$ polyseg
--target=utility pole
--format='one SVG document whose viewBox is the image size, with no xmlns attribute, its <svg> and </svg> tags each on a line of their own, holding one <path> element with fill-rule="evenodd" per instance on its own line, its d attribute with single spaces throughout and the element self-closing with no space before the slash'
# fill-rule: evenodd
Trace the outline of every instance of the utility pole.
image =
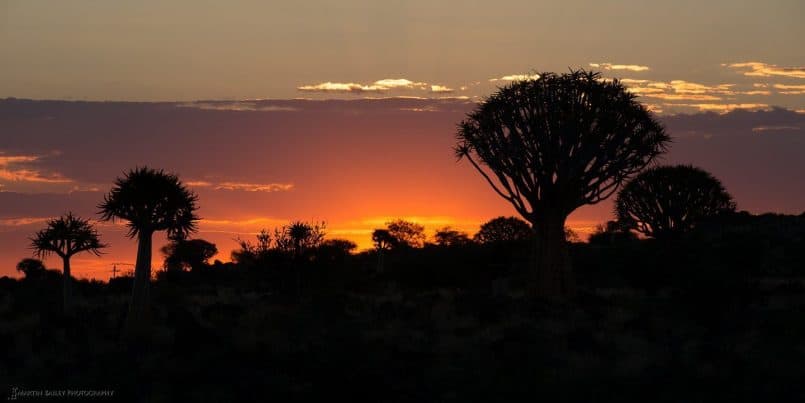
<svg viewBox="0 0 805 403">
<path fill-rule="evenodd" d="M 113 267 L 111 271 L 112 275 L 111 279 L 115 279 L 118 273 L 120 273 L 123 271 L 117 269 L 117 265 L 131 266 L 135 266 L 134 265 L 130 263 L 120 262 L 113 262 Z"/>
</svg>

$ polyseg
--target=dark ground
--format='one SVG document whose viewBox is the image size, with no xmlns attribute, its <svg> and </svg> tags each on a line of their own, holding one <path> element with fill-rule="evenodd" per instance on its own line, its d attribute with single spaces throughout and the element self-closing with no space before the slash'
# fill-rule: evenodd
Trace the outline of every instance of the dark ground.
<svg viewBox="0 0 805 403">
<path fill-rule="evenodd" d="M 76 399 L 84 401 L 194 402 L 336 400 L 380 402 L 425 401 L 647 401 L 658 402 L 803 401 L 805 394 L 805 228 L 801 218 L 775 218 L 698 233 L 674 242 L 638 241 L 572 245 L 571 254 L 579 284 L 579 296 L 565 303 L 549 303 L 524 296 L 519 279 L 528 255 L 520 245 L 426 248 L 389 254 L 383 275 L 374 272 L 376 255 L 362 254 L 339 260 L 291 265 L 284 261 L 250 267 L 223 266 L 161 278 L 153 284 L 150 337 L 134 347 L 119 342 L 130 290 L 127 278 L 108 284 L 78 282 L 76 318 L 65 319 L 61 312 L 61 280 L 0 280 L 0 390 L 25 389 L 114 389 L 114 398 Z M 304 273 L 297 284 L 294 269 Z"/>
</svg>

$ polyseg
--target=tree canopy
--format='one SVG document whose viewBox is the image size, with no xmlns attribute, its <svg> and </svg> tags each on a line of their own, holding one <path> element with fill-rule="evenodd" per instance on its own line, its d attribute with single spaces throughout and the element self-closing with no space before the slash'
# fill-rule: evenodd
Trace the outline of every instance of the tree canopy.
<svg viewBox="0 0 805 403">
<path fill-rule="evenodd" d="M 109 193 L 104 196 L 104 201 L 98 206 L 103 220 L 113 221 L 120 219 L 127 221 L 129 238 L 137 238 L 138 246 L 132 295 L 126 333 L 133 340 L 137 340 L 137 333 L 143 331 L 147 322 L 144 318 L 148 315 L 149 287 L 151 273 L 152 237 L 155 231 L 166 231 L 170 240 L 184 240 L 190 234 L 196 231 L 199 218 L 196 213 L 198 197 L 183 184 L 176 175 L 160 170 L 143 167 L 133 169 L 117 179 Z"/>
<path fill-rule="evenodd" d="M 396 241 L 396 246 L 415 247 L 422 247 L 426 238 L 423 226 L 414 222 L 408 221 L 402 219 L 398 219 L 386 223 L 387 231 Z"/>
<path fill-rule="evenodd" d="M 63 308 L 65 313 L 70 313 L 72 302 L 71 269 L 70 260 L 73 255 L 83 252 L 89 252 L 98 256 L 106 245 L 102 244 L 98 232 L 89 221 L 76 216 L 69 212 L 59 217 L 49 220 L 45 228 L 37 232 L 31 239 L 31 247 L 39 258 L 43 258 L 51 254 L 55 254 L 62 258 L 63 264 Z"/>
<path fill-rule="evenodd" d="M 472 241 L 467 233 L 459 231 L 448 226 L 437 230 L 434 236 L 435 243 L 440 246 L 458 246 L 470 244 Z"/>
<path fill-rule="evenodd" d="M 530 225 L 526 222 L 516 217 L 507 217 L 501 216 L 490 220 L 482 224 L 478 232 L 474 237 L 477 242 L 484 243 L 493 243 L 514 242 L 523 241 L 531 239 L 533 235 L 533 231 Z"/>
<path fill-rule="evenodd" d="M 611 196 L 625 180 L 638 172 L 664 151 L 669 138 L 661 125 L 619 80 L 603 80 L 598 72 L 573 71 L 566 74 L 540 73 L 538 79 L 513 82 L 489 97 L 459 125 L 456 155 L 469 161 L 501 197 L 509 201 L 522 216 L 533 223 L 543 211 L 555 210 L 566 215 L 582 205 L 597 203 Z"/>
<path fill-rule="evenodd" d="M 531 293 L 552 298 L 574 293 L 565 242 L 565 222 L 568 215 L 580 206 L 597 203 L 609 197 L 628 179 L 640 171 L 665 150 L 668 138 L 662 126 L 619 80 L 604 80 L 598 72 L 572 71 L 565 74 L 541 73 L 534 79 L 517 81 L 503 87 L 487 98 L 459 124 L 455 152 L 460 159 L 467 159 L 499 196 L 511 203 L 517 212 L 533 226 L 536 249 Z"/>
<path fill-rule="evenodd" d="M 16 264 L 16 271 L 23 273 L 25 277 L 30 279 L 34 278 L 38 278 L 43 276 L 47 270 L 44 264 L 41 260 L 32 258 L 25 258 Z"/>
<path fill-rule="evenodd" d="M 106 245 L 102 244 L 98 232 L 89 221 L 75 216 L 71 212 L 60 217 L 49 220 L 45 228 L 39 231 L 30 239 L 32 248 L 37 256 L 41 258 L 54 254 L 62 258 L 69 258 L 78 253 L 89 252 L 99 256 Z"/>
<path fill-rule="evenodd" d="M 688 165 L 654 167 L 644 171 L 625 186 L 618 195 L 616 202 L 616 213 L 621 224 L 650 237 L 660 238 L 677 236 L 692 229 L 703 220 L 728 212 L 734 211 L 736 206 L 731 195 L 726 190 L 719 180 L 704 170 Z"/>
<path fill-rule="evenodd" d="M 209 265 L 208 261 L 219 252 L 216 245 L 203 239 L 191 239 L 189 240 L 175 240 L 164 246 L 161 251 L 165 257 L 164 263 L 166 270 L 174 270 L 183 271 L 187 269 L 197 271 L 203 269 Z"/>
<path fill-rule="evenodd" d="M 169 238 L 182 239 L 195 232 L 199 218 L 196 214 L 198 197 L 183 184 L 176 175 L 167 173 L 164 171 L 143 167 L 131 170 L 122 177 L 117 179 L 113 187 L 99 206 L 101 215 L 104 220 L 114 221 L 120 219 L 127 221 L 129 229 L 128 235 L 133 238 L 142 232 L 152 233 L 156 231 L 167 231 Z"/>
</svg>

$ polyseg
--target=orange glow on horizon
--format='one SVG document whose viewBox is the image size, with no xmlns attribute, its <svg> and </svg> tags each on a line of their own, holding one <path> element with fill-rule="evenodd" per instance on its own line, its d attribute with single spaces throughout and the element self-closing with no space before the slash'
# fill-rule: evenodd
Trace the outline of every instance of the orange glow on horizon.
<svg viewBox="0 0 805 403">
<path fill-rule="evenodd" d="M 412 216 L 390 217 L 370 217 L 354 222 L 337 223 L 331 226 L 328 222 L 325 239 L 345 239 L 357 243 L 356 253 L 374 249 L 371 234 L 374 229 L 385 227 L 385 223 L 397 219 L 415 222 L 424 226 L 427 241 L 432 241 L 436 230 L 446 227 L 465 232 L 472 236 L 476 233 L 482 223 L 494 217 L 476 220 L 470 219 L 458 219 L 440 216 Z M 239 222 L 246 224 L 237 231 L 210 230 L 202 228 L 192 238 L 202 238 L 215 243 L 219 251 L 210 261 L 231 262 L 230 252 L 238 249 L 237 238 L 254 242 L 254 236 L 264 229 L 271 231 L 277 226 L 289 223 L 281 220 L 256 218 Z M 117 263 L 118 277 L 133 270 L 134 256 L 127 258 L 107 254 L 100 257 L 88 256 L 76 256 L 71 260 L 74 277 L 81 279 L 91 279 L 107 281 L 112 277 L 112 268 Z M 567 226 L 577 234 L 581 240 L 586 240 L 600 222 L 569 220 Z M 163 267 L 163 258 L 159 250 L 167 241 L 156 235 L 152 255 L 152 266 L 154 274 Z M 45 260 L 46 267 L 61 271 L 61 260 L 51 257 Z M 136 245 L 135 240 L 127 240 L 127 246 L 134 250 Z M 227 220 L 204 220 L 209 223 L 235 222 Z M 20 277 L 19 273 L 15 273 L 14 277 Z"/>
</svg>

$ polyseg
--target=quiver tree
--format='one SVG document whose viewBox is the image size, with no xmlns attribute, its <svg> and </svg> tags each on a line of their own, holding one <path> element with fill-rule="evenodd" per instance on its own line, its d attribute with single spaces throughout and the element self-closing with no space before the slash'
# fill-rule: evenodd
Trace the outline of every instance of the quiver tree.
<svg viewBox="0 0 805 403">
<path fill-rule="evenodd" d="M 63 262 L 63 307 L 65 313 L 70 313 L 72 305 L 71 274 L 70 260 L 73 255 L 83 252 L 89 252 L 99 256 L 103 247 L 107 246 L 100 242 L 99 234 L 90 222 L 67 212 L 67 214 L 57 218 L 49 220 L 45 228 L 39 231 L 30 239 L 32 248 L 38 257 L 43 258 L 51 254 L 59 256 Z"/>
<path fill-rule="evenodd" d="M 637 176 L 622 188 L 616 200 L 616 212 L 619 223 L 650 237 L 665 239 L 675 237 L 694 228 L 697 224 L 709 218 L 728 212 L 733 212 L 736 206 L 732 198 L 727 192 L 719 180 L 704 170 L 688 165 L 652 167 Z"/>
<path fill-rule="evenodd" d="M 310 223 L 301 221 L 295 221 L 274 230 L 274 240 L 276 248 L 281 251 L 290 253 L 294 259 L 300 259 L 306 256 L 307 252 L 319 246 L 323 241 L 326 234 L 326 222 L 314 222 Z"/>
<path fill-rule="evenodd" d="M 468 160 L 500 196 L 512 204 L 518 213 L 534 227 L 535 256 L 530 285 L 530 293 L 545 297 L 559 297 L 573 293 L 573 283 L 566 251 L 564 227 L 567 216 L 580 206 L 597 203 L 609 197 L 628 178 L 642 169 L 664 151 L 668 138 L 663 128 L 618 80 L 602 80 L 598 72 L 572 71 L 566 74 L 542 73 L 537 79 L 514 82 L 502 88 L 486 99 L 458 125 L 456 153 L 458 157 Z"/>
<path fill-rule="evenodd" d="M 314 223 L 309 223 L 301 221 L 295 221 L 287 225 L 276 228 L 274 237 L 276 248 L 281 251 L 291 254 L 296 282 L 296 292 L 299 296 L 301 292 L 302 276 L 302 266 L 299 264 L 304 261 L 308 261 L 312 257 L 310 253 L 321 244 L 325 236 L 326 222 Z"/>
<path fill-rule="evenodd" d="M 149 289 L 151 274 L 152 240 L 154 232 L 165 231 L 171 240 L 182 240 L 195 231 L 199 219 L 196 214 L 197 204 L 197 196 L 181 183 L 177 176 L 163 171 L 144 167 L 135 168 L 116 180 L 113 187 L 99 206 L 100 214 L 104 220 L 122 220 L 127 222 L 129 238 L 137 238 L 138 246 L 132 295 L 127 326 L 133 331 L 132 327 L 141 324 L 148 307 Z"/>
</svg>

